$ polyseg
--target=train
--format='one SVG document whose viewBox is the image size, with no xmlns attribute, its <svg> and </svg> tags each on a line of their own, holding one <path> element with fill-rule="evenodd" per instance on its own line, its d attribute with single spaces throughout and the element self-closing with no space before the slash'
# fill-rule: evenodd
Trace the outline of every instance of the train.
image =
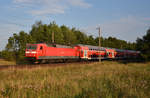
<svg viewBox="0 0 150 98">
<path fill-rule="evenodd" d="M 43 61 L 60 60 L 66 61 L 67 60 L 89 60 L 87 61 L 94 60 L 99 60 L 99 58 L 103 60 L 112 59 L 110 60 L 130 59 L 135 59 L 139 58 L 140 54 L 140 51 L 128 50 L 112 48 L 105 47 L 101 47 L 89 45 L 80 44 L 73 46 L 69 46 L 57 44 L 49 44 L 43 43 L 39 43 L 37 44 L 28 44 L 26 45 L 25 56 L 27 60 L 32 62 L 34 63 L 36 62 L 41 63 Z"/>
</svg>

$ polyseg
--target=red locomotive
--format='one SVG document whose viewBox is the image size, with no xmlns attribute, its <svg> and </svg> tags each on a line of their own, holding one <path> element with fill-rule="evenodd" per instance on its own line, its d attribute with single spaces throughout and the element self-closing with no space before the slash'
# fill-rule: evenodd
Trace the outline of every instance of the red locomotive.
<svg viewBox="0 0 150 98">
<path fill-rule="evenodd" d="M 128 50 L 124 50 L 112 48 L 107 48 L 103 47 L 99 48 L 98 46 L 84 45 L 80 44 L 73 47 L 62 45 L 50 45 L 42 43 L 39 44 L 27 44 L 27 47 L 25 53 L 26 58 L 34 62 L 36 61 L 49 60 L 59 60 L 57 59 L 66 60 L 72 59 L 75 60 L 98 60 L 100 56 L 102 60 L 103 59 L 118 59 L 133 58 L 137 58 L 139 56 L 140 52 L 138 51 Z"/>
</svg>

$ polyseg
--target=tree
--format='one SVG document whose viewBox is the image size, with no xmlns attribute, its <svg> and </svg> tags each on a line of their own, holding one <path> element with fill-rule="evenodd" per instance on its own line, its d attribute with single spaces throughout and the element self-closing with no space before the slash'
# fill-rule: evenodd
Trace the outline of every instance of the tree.
<svg viewBox="0 0 150 98">
<path fill-rule="evenodd" d="M 92 45 L 96 45 L 95 39 L 94 39 L 92 35 L 90 35 L 87 40 L 87 44 Z"/>
<path fill-rule="evenodd" d="M 54 22 L 53 22 L 48 25 L 50 35 L 51 36 L 47 38 L 51 40 L 52 40 L 52 33 L 54 33 L 54 35 L 55 43 L 60 44 L 64 44 L 64 39 L 65 41 L 64 36 L 62 32 L 60 27 Z"/>
<path fill-rule="evenodd" d="M 75 35 L 69 28 L 64 25 L 63 25 L 59 28 L 61 28 L 61 31 L 64 36 L 64 40 L 66 45 L 73 45 L 77 43 L 77 40 Z"/>
<path fill-rule="evenodd" d="M 137 47 L 136 45 L 137 50 L 141 51 L 142 55 L 142 57 L 146 60 L 150 61 L 150 29 L 148 29 L 146 35 L 143 36 L 143 38 L 137 38 L 136 43 L 137 41 Z"/>
<path fill-rule="evenodd" d="M 85 33 L 75 29 L 76 28 L 72 28 L 71 30 L 74 34 L 76 37 L 76 44 L 87 44 L 88 37 L 87 36 Z"/>
<path fill-rule="evenodd" d="M 38 22 L 36 22 L 32 27 L 32 29 L 29 34 L 32 36 L 33 40 L 37 43 L 46 42 L 50 41 L 50 38 L 47 37 L 50 37 L 50 32 L 47 26 L 48 25 L 43 25 L 41 21 Z"/>
<path fill-rule="evenodd" d="M 4 54 L 3 55 L 7 56 L 8 54 L 6 53 L 10 53 L 14 59 L 15 57 L 16 61 L 18 59 L 19 60 L 20 59 L 24 59 L 24 55 L 27 42 L 28 43 L 34 43 L 34 40 L 33 42 L 32 37 L 23 31 L 19 32 L 19 34 L 14 33 L 13 36 L 8 39 L 8 45 L 7 43 L 6 48 L 4 52 L 3 51 Z"/>
</svg>

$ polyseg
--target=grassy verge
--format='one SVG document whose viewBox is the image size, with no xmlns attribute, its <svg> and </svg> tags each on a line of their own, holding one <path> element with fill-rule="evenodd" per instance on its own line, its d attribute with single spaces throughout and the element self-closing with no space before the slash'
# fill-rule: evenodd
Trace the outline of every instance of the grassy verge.
<svg viewBox="0 0 150 98">
<path fill-rule="evenodd" d="M 0 59 L 0 65 L 15 65 L 16 63 L 12 61 L 7 61 L 3 59 Z"/>
<path fill-rule="evenodd" d="M 33 69 L 11 69 L 0 71 L 0 97 L 29 98 L 29 97 L 34 98 L 111 98 L 124 97 L 124 98 L 128 97 L 133 98 L 148 98 L 150 95 L 150 63 L 144 64 L 139 63 L 135 63 L 123 64 L 115 62 L 102 62 L 101 64 L 99 63 L 88 64 L 82 65 L 69 65 L 64 67 L 42 68 L 41 67 Z"/>
</svg>

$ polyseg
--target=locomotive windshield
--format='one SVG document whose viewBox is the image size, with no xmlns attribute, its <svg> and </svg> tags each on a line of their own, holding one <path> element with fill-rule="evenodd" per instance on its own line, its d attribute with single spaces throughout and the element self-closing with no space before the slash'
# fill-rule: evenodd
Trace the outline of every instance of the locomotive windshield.
<svg viewBox="0 0 150 98">
<path fill-rule="evenodd" d="M 37 46 L 35 45 L 27 45 L 27 49 L 34 50 L 36 50 Z"/>
</svg>

